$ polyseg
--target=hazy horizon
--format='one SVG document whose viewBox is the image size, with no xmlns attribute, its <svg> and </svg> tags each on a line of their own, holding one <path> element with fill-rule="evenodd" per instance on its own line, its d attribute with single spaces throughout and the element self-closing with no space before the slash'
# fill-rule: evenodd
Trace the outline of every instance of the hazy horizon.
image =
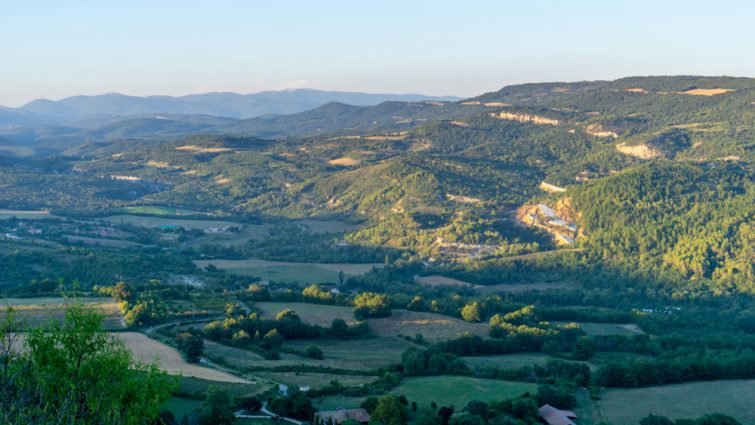
<svg viewBox="0 0 755 425">
<path fill-rule="evenodd" d="M 470 97 L 512 84 L 553 81 L 611 80 L 629 76 L 660 75 L 755 76 L 755 55 L 748 55 L 755 32 L 749 18 L 755 14 L 755 3 L 728 0 L 714 5 L 700 1 L 671 1 L 659 4 L 644 0 L 623 5 L 589 1 L 528 4 L 482 1 L 468 6 L 449 1 L 357 3 L 342 1 L 319 3 L 290 0 L 262 5 L 238 1 L 209 5 L 198 2 L 133 2 L 121 4 L 36 2 L 7 5 L 0 19 L 0 52 L 5 66 L 0 71 L 0 106 L 17 107 L 39 98 L 55 100 L 77 95 L 95 95 L 115 92 L 135 96 L 165 95 L 174 96 L 211 92 L 253 93 L 294 88 L 373 93 L 414 93 L 428 95 Z"/>
</svg>

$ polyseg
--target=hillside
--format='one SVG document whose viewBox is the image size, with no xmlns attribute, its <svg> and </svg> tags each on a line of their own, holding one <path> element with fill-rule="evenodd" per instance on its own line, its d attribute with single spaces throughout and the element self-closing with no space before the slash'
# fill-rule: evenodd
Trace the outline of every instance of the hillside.
<svg viewBox="0 0 755 425">
<path fill-rule="evenodd" d="M 755 142 L 755 79 L 692 77 L 636 77 L 612 81 L 516 85 L 461 102 L 384 102 L 371 107 L 332 103 L 292 115 L 236 120 L 197 116 L 142 117 L 89 125 L 84 133 L 70 132 L 64 144 L 50 137 L 42 146 L 58 145 L 65 158 L 55 160 L 55 172 L 40 165 L 51 159 L 0 167 L 0 206 L 18 208 L 54 207 L 65 210 L 102 211 L 134 205 L 167 205 L 220 214 L 256 217 L 261 219 L 340 218 L 364 226 L 344 236 L 349 244 L 389 247 L 440 261 L 494 258 L 552 249 L 557 242 L 544 226 L 523 227 L 514 214 L 521 206 L 542 203 L 562 206 L 558 217 L 572 220 L 558 225 L 579 227 L 564 242 L 587 248 L 586 257 L 621 267 L 639 266 L 672 283 L 691 282 L 723 292 L 735 289 L 752 292 L 752 232 L 749 226 L 753 213 L 751 164 Z M 557 187 L 555 194 L 543 191 L 542 187 Z"/>
</svg>

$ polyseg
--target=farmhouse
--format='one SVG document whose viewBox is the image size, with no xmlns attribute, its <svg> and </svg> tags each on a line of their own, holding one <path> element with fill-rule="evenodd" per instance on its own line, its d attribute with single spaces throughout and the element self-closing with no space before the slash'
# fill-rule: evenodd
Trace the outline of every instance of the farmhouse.
<svg viewBox="0 0 755 425">
<path fill-rule="evenodd" d="M 345 421 L 350 419 L 366 425 L 370 420 L 370 415 L 364 408 L 352 409 L 346 409 L 340 408 L 332 411 L 324 411 L 315 413 L 314 421 L 314 425 L 340 425 Z"/>
<path fill-rule="evenodd" d="M 539 415 L 543 423 L 550 425 L 576 425 L 571 419 L 576 419 L 576 415 L 570 411 L 565 410 L 561 410 L 547 404 L 545 404 L 539 408 Z"/>
</svg>

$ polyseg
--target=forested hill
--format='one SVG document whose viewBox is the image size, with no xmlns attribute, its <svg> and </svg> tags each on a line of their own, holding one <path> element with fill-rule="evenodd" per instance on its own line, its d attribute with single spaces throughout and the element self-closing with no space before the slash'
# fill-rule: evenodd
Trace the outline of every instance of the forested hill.
<svg viewBox="0 0 755 425">
<path fill-rule="evenodd" d="M 85 136 L 67 127 L 65 138 L 55 138 L 55 129 L 35 130 L 44 136 L 25 144 L 4 134 L 0 154 L 12 159 L 0 162 L 0 207 L 104 211 L 132 205 L 168 205 L 224 215 L 249 215 L 262 218 L 338 217 L 364 226 L 344 236 L 347 243 L 396 248 L 422 259 L 461 260 L 494 258 L 554 249 L 556 242 L 544 230 L 520 225 L 516 211 L 542 202 L 560 208 L 559 213 L 572 219 L 579 229 L 574 246 L 587 248 L 585 257 L 604 264 L 649 270 L 673 284 L 716 288 L 717 292 L 753 291 L 753 177 L 751 168 L 755 139 L 755 79 L 721 77 L 635 77 L 609 82 L 551 83 L 513 86 L 460 102 L 387 102 L 368 107 L 333 103 L 293 115 L 237 120 L 208 117 L 168 116 L 109 122 L 104 127 L 88 126 Z M 540 189 L 542 181 L 566 190 L 549 193 Z"/>
</svg>

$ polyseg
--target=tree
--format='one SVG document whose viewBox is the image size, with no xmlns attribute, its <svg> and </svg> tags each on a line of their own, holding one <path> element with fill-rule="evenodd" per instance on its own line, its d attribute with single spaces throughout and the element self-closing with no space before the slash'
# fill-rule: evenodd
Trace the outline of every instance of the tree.
<svg viewBox="0 0 755 425">
<path fill-rule="evenodd" d="M 286 320 L 301 321 L 300 317 L 298 315 L 294 310 L 290 309 L 285 309 L 283 310 L 282 310 L 276 315 L 275 320 L 279 321 Z"/>
<path fill-rule="evenodd" d="M 324 357 L 322 350 L 318 347 L 314 345 L 310 345 L 306 348 L 305 352 L 306 356 L 310 358 L 315 359 L 322 360 Z"/>
<path fill-rule="evenodd" d="M 347 323 L 343 319 L 337 318 L 331 322 L 330 333 L 337 338 L 343 338 L 348 336 L 349 328 Z"/>
<path fill-rule="evenodd" d="M 282 344 L 283 338 L 277 329 L 272 329 L 264 335 L 262 339 L 263 345 L 269 349 L 275 349 L 279 348 Z"/>
<path fill-rule="evenodd" d="M 593 355 L 595 351 L 595 344 L 591 338 L 587 336 L 579 336 L 575 342 L 575 346 L 574 351 L 572 356 L 574 360 L 589 360 Z"/>
<path fill-rule="evenodd" d="M 472 322 L 476 323 L 481 321 L 482 319 L 481 304 L 477 301 L 473 301 L 473 302 L 465 305 L 461 310 L 461 315 L 463 319 L 468 322 Z"/>
<path fill-rule="evenodd" d="M 361 320 L 371 317 L 386 317 L 390 315 L 390 306 L 387 295 L 369 292 L 363 292 L 355 297 L 353 304 L 354 304 L 354 316 Z"/>
<path fill-rule="evenodd" d="M 200 416 L 200 425 L 232 425 L 236 420 L 233 410 L 233 399 L 227 391 L 216 387 L 209 387 Z"/>
<path fill-rule="evenodd" d="M 259 412 L 262 407 L 262 403 L 259 398 L 255 396 L 252 396 L 241 400 L 240 407 L 248 412 L 254 413 Z"/>
<path fill-rule="evenodd" d="M 454 407 L 452 406 L 443 406 L 438 409 L 437 415 L 441 418 L 442 424 L 446 425 L 448 424 L 450 419 L 454 412 Z"/>
<path fill-rule="evenodd" d="M 131 353 L 120 340 L 107 334 L 103 328 L 103 315 L 96 310 L 75 302 L 66 306 L 64 322 L 54 323 L 32 330 L 25 341 L 26 348 L 17 350 L 18 355 L 10 360 L 6 375 L 0 379 L 0 388 L 5 396 L 0 399 L 0 423 L 40 423 L 136 425 L 153 422 L 160 412 L 160 408 L 176 386 L 176 380 L 158 369 L 156 365 L 146 365 L 136 362 Z"/>
<path fill-rule="evenodd" d="M 204 339 L 202 333 L 194 328 L 190 328 L 187 332 L 180 332 L 176 334 L 175 338 L 178 349 L 185 353 L 187 360 L 192 363 L 198 362 L 204 350 Z"/>
<path fill-rule="evenodd" d="M 371 414 L 370 423 L 372 425 L 406 425 L 408 418 L 408 414 L 404 406 L 400 404 L 396 397 L 390 396 L 383 396 L 378 399 L 377 406 Z"/>
</svg>

